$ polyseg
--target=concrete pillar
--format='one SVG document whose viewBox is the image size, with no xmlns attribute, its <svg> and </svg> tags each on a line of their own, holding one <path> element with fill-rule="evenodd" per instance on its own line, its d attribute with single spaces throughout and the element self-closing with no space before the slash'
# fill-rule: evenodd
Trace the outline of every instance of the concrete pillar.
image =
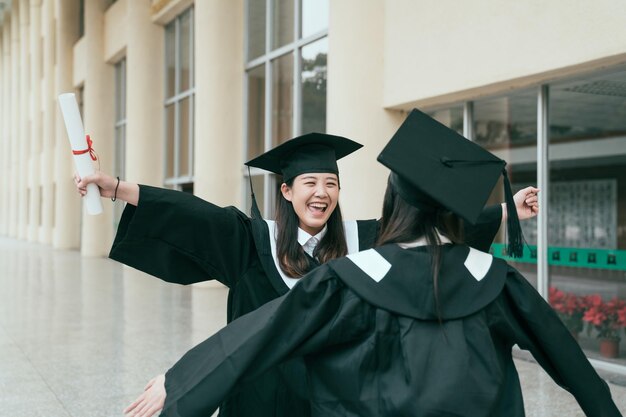
<svg viewBox="0 0 626 417">
<path fill-rule="evenodd" d="M 114 114 L 114 68 L 103 60 L 104 52 L 104 1 L 85 1 L 85 27 L 86 73 L 84 93 L 84 123 L 89 132 L 93 136 L 97 152 L 100 158 L 100 169 L 105 172 L 111 172 L 113 168 Z M 104 211 L 102 215 L 94 216 L 89 215 L 83 209 L 81 237 L 81 253 L 85 256 L 107 256 L 113 237 L 112 221 L 113 217 L 112 205 L 103 200 Z M 147 126 L 152 120 L 142 120 Z"/>
<path fill-rule="evenodd" d="M 339 162 L 340 173 L 358 173 L 358 175 L 343 175 L 340 202 L 345 219 L 380 217 L 382 203 L 388 172 L 383 166 L 376 162 L 376 157 L 403 119 L 402 113 L 386 111 L 383 107 L 384 75 L 383 57 L 384 53 L 384 40 L 385 0 L 362 1 L 358 0 L 330 1 L 329 42 L 330 57 L 328 65 L 327 131 L 353 139 L 365 145 L 363 149 Z"/>
<path fill-rule="evenodd" d="M 28 169 L 28 156 L 30 145 L 29 140 L 30 136 L 29 111 L 30 98 L 29 89 L 30 80 L 29 69 L 30 53 L 29 30 L 30 12 L 28 0 L 19 0 L 19 7 L 20 11 L 19 18 L 20 44 L 19 42 L 19 70 L 20 74 L 19 87 L 19 95 L 20 99 L 18 120 L 19 128 L 18 170 L 17 168 L 18 176 L 16 184 L 18 188 L 18 232 L 17 234 L 20 239 L 27 239 L 27 228 L 30 220 L 28 216 L 29 211 L 28 202 L 28 178 L 29 174 Z"/>
<path fill-rule="evenodd" d="M 10 190 L 9 195 L 9 236 L 14 238 L 18 237 L 18 167 L 19 145 L 18 141 L 19 131 L 19 111 L 20 107 L 19 84 L 20 77 L 19 68 L 19 3 L 13 2 L 11 10 L 11 58 L 10 56 L 11 70 L 10 89 L 11 99 L 9 105 L 11 114 L 9 123 L 11 127 L 9 139 L 11 159 L 9 163 L 10 168 L 9 183 Z"/>
<path fill-rule="evenodd" d="M 57 110 L 56 100 L 54 96 L 54 67 L 55 63 L 54 48 L 56 47 L 54 26 L 56 26 L 53 0 L 44 0 L 42 4 L 42 28 L 44 48 L 43 61 L 42 101 L 43 117 L 43 129 L 42 133 L 43 143 L 41 157 L 41 169 L 40 174 L 42 190 L 41 213 L 41 224 L 39 241 L 46 244 L 51 244 L 54 224 L 54 193 L 53 170 L 54 164 L 53 155 L 55 140 L 55 117 Z"/>
<path fill-rule="evenodd" d="M 53 237 L 53 246 L 62 249 L 78 249 L 80 245 L 80 228 L 81 202 L 77 195 L 73 182 L 74 164 L 70 150 L 65 127 L 61 112 L 56 111 L 56 143 L 54 156 L 55 164 L 54 176 L 56 185 L 55 208 L 55 227 Z M 55 0 L 57 20 L 56 31 L 57 46 L 56 51 L 56 72 L 55 76 L 56 96 L 62 93 L 74 91 L 72 80 L 73 72 L 73 46 L 79 38 L 78 27 L 79 15 L 79 0 Z"/>
<path fill-rule="evenodd" d="M 219 205 L 241 205 L 242 151 L 243 101 L 244 54 L 243 40 L 244 28 L 244 13 L 243 0 L 224 1 L 218 0 L 207 0 L 195 2 L 195 56 L 196 90 L 194 170 L 195 178 L 194 193 Z"/>
<path fill-rule="evenodd" d="M 39 234 L 39 216 L 41 205 L 41 201 L 39 189 L 41 185 L 41 176 L 40 169 L 42 125 L 41 108 L 41 67 L 42 63 L 41 36 L 41 0 L 30 0 L 30 75 L 30 106 L 29 110 L 30 120 L 30 150 L 28 160 L 29 173 L 28 178 L 28 187 L 30 195 L 28 241 L 37 241 Z"/>
<path fill-rule="evenodd" d="M 127 37 L 126 94 L 126 116 L 127 120 L 126 133 L 126 176 L 129 181 L 150 184 L 161 185 L 163 181 L 163 151 L 164 125 L 160 122 L 155 123 L 154 120 L 164 120 L 164 28 L 152 22 L 150 3 L 129 0 L 128 5 Z"/>
</svg>

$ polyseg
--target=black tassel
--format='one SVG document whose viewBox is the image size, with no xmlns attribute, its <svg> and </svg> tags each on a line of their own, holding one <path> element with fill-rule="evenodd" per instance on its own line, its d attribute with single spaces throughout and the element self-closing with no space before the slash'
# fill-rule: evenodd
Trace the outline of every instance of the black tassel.
<svg viewBox="0 0 626 417">
<path fill-rule="evenodd" d="M 248 175 L 250 186 L 252 203 L 251 206 L 251 217 L 254 218 L 261 219 L 262 217 L 259 209 L 256 200 L 253 188 L 252 180 L 250 172 L 250 168 L 248 165 Z"/>
<path fill-rule="evenodd" d="M 505 199 L 507 207 L 507 231 L 508 237 L 507 252 L 510 257 L 521 258 L 523 255 L 523 243 L 524 241 L 523 236 L 511 187 L 506 168 L 503 168 Z"/>
</svg>

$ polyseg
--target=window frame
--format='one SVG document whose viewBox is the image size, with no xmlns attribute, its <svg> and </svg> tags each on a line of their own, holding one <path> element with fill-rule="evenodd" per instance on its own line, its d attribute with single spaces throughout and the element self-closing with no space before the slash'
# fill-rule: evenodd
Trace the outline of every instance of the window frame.
<svg viewBox="0 0 626 417">
<path fill-rule="evenodd" d="M 165 70 L 164 85 L 165 98 L 163 103 L 164 113 L 163 122 L 164 126 L 163 183 L 167 187 L 181 191 L 189 185 L 193 186 L 194 180 L 194 154 L 195 94 L 196 90 L 195 83 L 195 55 L 194 51 L 195 37 L 195 16 L 194 7 L 191 6 L 177 16 L 165 26 L 164 42 L 167 46 L 167 29 L 173 25 L 174 29 L 174 92 L 173 96 L 168 96 L 168 87 L 167 56 L 163 57 Z M 189 31 L 189 88 L 181 92 L 181 79 L 182 53 L 181 24 L 182 20 L 189 13 L 190 26 Z M 180 152 L 181 138 L 180 134 L 182 123 L 188 122 L 189 142 L 187 156 L 188 160 L 189 172 L 184 175 L 180 174 L 181 157 Z M 168 122 L 167 111 L 170 106 L 174 106 L 174 137 L 172 138 L 174 145 L 172 176 L 168 177 L 169 158 L 168 151 Z M 187 121 L 181 120 L 181 104 L 185 99 L 189 99 L 189 117 Z"/>
<path fill-rule="evenodd" d="M 274 0 L 266 0 L 265 19 L 265 51 L 261 56 L 249 60 L 249 4 L 250 0 L 246 0 L 244 7 L 245 26 L 244 35 L 244 50 L 245 60 L 244 73 L 244 94 L 243 159 L 247 161 L 249 142 L 248 132 L 249 124 L 249 95 L 249 73 L 262 65 L 265 71 L 264 124 L 263 152 L 272 149 L 272 98 L 273 78 L 272 63 L 279 58 L 289 54 L 293 54 L 292 117 L 291 138 L 302 134 L 302 48 L 328 37 L 328 27 L 303 38 L 301 36 L 302 19 L 301 12 L 301 0 L 293 0 L 294 20 L 293 28 L 294 32 L 293 41 L 277 48 L 272 48 Z M 253 176 L 264 175 L 264 207 L 259 207 L 264 217 L 273 218 L 273 211 L 276 202 L 277 176 L 257 168 L 251 168 L 249 172 L 245 168 L 243 175 L 243 199 L 245 206 L 251 202 L 248 192 L 250 180 L 249 175 Z"/>
</svg>

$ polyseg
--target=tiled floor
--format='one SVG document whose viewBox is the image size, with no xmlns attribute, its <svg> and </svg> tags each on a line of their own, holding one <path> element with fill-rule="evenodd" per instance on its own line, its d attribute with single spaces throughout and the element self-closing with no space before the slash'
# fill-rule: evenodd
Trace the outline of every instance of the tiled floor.
<svg viewBox="0 0 626 417">
<path fill-rule="evenodd" d="M 216 284 L 188 287 L 167 284 L 107 259 L 82 258 L 77 252 L 54 250 L 48 247 L 0 237 L 0 417 L 95 417 L 122 416 L 121 410 L 137 396 L 150 378 L 165 371 L 180 355 L 223 325 L 225 321 L 226 290 Z M 516 361 L 522 380 L 528 417 L 584 416 L 569 393 L 558 388 L 537 365 L 524 361 Z M 621 410 L 626 413 L 626 387 L 611 385 L 613 395 Z"/>
</svg>

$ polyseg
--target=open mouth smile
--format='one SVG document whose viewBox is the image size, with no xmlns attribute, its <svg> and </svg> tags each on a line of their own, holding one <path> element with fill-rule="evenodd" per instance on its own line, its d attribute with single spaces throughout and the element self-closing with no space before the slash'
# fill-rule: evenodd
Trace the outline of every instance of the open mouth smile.
<svg viewBox="0 0 626 417">
<path fill-rule="evenodd" d="M 315 202 L 307 205 L 307 206 L 312 212 L 317 213 L 323 213 L 327 210 L 328 206 L 328 203 Z"/>
</svg>

